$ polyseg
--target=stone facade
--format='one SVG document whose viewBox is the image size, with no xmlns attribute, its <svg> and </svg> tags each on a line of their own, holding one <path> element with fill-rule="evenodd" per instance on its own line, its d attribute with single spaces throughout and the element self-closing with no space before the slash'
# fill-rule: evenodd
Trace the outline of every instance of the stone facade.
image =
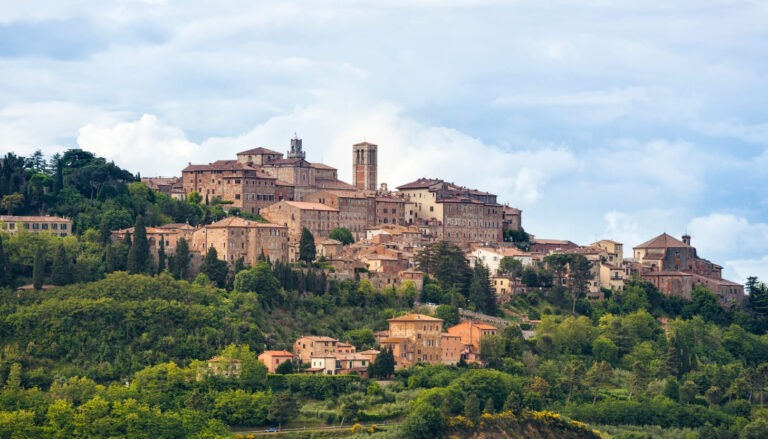
<svg viewBox="0 0 768 439">
<path fill-rule="evenodd" d="M 28 233 L 47 233 L 56 236 L 64 237 L 72 234 L 72 219 L 52 216 L 22 216 L 0 215 L 0 230 L 6 232 L 10 235 L 14 235 L 21 232 Z"/>
<path fill-rule="evenodd" d="M 219 259 L 233 263 L 242 257 L 246 264 L 254 266 L 262 254 L 271 260 L 286 262 L 288 258 L 288 228 L 284 226 L 253 221 L 237 217 L 229 217 L 197 230 L 194 234 L 190 247 L 204 255 L 209 247 L 214 247 L 217 251 Z"/>
<path fill-rule="evenodd" d="M 410 314 L 404 316 L 388 319 L 389 327 L 389 338 L 394 339 L 389 344 L 395 344 L 399 352 L 395 359 L 398 365 L 405 366 L 418 362 L 425 362 L 433 364 L 442 363 L 442 352 L 440 344 L 443 320 L 420 314 Z M 382 345 L 389 345 L 386 338 Z"/>
<path fill-rule="evenodd" d="M 332 229 L 339 227 L 339 210 L 319 203 L 302 202 L 292 201 L 281 201 L 262 210 L 262 216 L 274 224 L 282 225 L 288 228 L 289 234 L 289 243 L 294 242 L 298 242 L 301 234 L 302 228 L 307 228 L 313 235 L 316 240 L 327 238 Z"/>
<path fill-rule="evenodd" d="M 334 191 L 325 190 L 315 192 L 304 197 L 305 202 L 320 203 L 334 208 L 339 211 L 339 226 L 349 229 L 352 233 L 356 241 L 365 238 L 366 228 L 369 223 L 368 211 L 369 201 L 367 197 L 360 192 L 354 191 Z"/>
<path fill-rule="evenodd" d="M 190 165 L 182 170 L 182 185 L 186 195 L 194 191 L 199 193 L 204 200 L 211 201 L 218 196 L 224 201 L 232 203 L 224 206 L 226 208 L 235 207 L 252 214 L 259 214 L 260 209 L 274 203 L 276 199 L 276 178 L 253 166 L 234 160 L 221 160 L 205 165 Z"/>
<path fill-rule="evenodd" d="M 377 183 L 377 145 L 367 142 L 364 142 L 353 145 L 353 184 L 358 190 L 371 193 L 376 191 Z"/>
<path fill-rule="evenodd" d="M 293 353 L 301 362 L 308 363 L 313 358 L 317 358 L 325 356 L 336 356 L 338 340 L 325 336 L 304 336 L 297 339 L 293 346 Z"/>
<path fill-rule="evenodd" d="M 289 362 L 293 360 L 293 354 L 287 351 L 282 350 L 280 351 L 267 350 L 260 354 L 259 354 L 258 358 L 267 368 L 269 373 L 275 373 L 278 367 L 285 362 Z"/>
<path fill-rule="evenodd" d="M 425 236 L 433 236 L 437 239 L 449 240 L 462 246 L 473 242 L 501 242 L 503 238 L 503 206 L 497 203 L 496 195 L 460 186 L 437 179 L 422 179 L 398 187 L 399 192 L 407 201 L 405 219 L 410 223 L 416 224 L 423 228 Z"/>
<path fill-rule="evenodd" d="M 696 285 L 701 285 L 713 292 L 719 299 L 721 306 L 727 309 L 741 305 L 744 300 L 744 286 L 722 278 L 722 267 L 698 256 L 695 247 L 691 246 L 691 237 L 684 234 L 682 241 L 664 233 L 646 242 L 634 247 L 635 269 L 642 278 L 651 282 L 664 293 L 689 298 L 692 290 Z"/>
</svg>

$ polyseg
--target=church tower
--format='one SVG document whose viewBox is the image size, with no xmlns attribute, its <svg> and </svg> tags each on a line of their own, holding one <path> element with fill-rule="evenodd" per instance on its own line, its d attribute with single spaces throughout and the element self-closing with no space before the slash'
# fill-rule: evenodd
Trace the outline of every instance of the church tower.
<svg viewBox="0 0 768 439">
<path fill-rule="evenodd" d="M 359 190 L 369 192 L 375 192 L 377 184 L 377 145 L 367 142 L 364 142 L 353 145 L 353 185 Z"/>
</svg>

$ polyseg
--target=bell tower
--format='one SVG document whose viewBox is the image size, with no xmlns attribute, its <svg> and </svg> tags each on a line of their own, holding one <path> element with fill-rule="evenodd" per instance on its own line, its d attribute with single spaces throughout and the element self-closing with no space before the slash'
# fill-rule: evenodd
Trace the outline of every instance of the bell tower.
<svg viewBox="0 0 768 439">
<path fill-rule="evenodd" d="M 353 184 L 359 191 L 375 192 L 377 184 L 377 145 L 367 142 L 364 142 L 353 145 Z"/>
</svg>

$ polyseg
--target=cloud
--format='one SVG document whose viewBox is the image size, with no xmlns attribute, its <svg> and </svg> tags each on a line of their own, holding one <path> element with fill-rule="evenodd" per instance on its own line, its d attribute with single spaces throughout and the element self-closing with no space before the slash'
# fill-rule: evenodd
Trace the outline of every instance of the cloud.
<svg viewBox="0 0 768 439">
<path fill-rule="evenodd" d="M 700 251 L 708 254 L 725 255 L 754 255 L 760 252 L 768 252 L 768 223 L 751 223 L 745 218 L 731 214 L 713 213 L 706 216 L 692 219 L 687 227 L 693 243 Z"/>
<path fill-rule="evenodd" d="M 738 259 L 726 261 L 724 265 L 727 272 L 728 271 L 734 273 L 734 277 L 738 282 L 745 283 L 748 277 L 755 276 L 759 278 L 763 282 L 768 282 L 768 255 L 763 256 L 763 257 L 751 259 Z"/>
<path fill-rule="evenodd" d="M 143 115 L 139 120 L 132 122 L 123 122 L 112 125 L 88 124 L 79 129 L 77 142 L 80 147 L 112 160 L 122 167 L 135 172 L 139 169 L 144 176 L 155 175 L 173 176 L 181 174 L 181 163 L 186 158 L 193 158 L 199 155 L 200 146 L 186 140 L 184 133 L 180 129 L 164 124 L 153 115 Z"/>
</svg>

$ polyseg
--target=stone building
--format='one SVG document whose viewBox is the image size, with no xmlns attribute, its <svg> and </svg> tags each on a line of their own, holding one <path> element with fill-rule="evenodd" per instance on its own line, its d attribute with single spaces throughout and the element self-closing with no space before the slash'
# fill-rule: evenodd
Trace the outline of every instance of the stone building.
<svg viewBox="0 0 768 439">
<path fill-rule="evenodd" d="M 303 198 L 305 202 L 320 203 L 338 210 L 339 214 L 339 226 L 349 229 L 352 233 L 356 241 L 365 238 L 366 231 L 366 227 L 369 223 L 369 200 L 362 192 L 356 191 L 342 191 L 322 190 L 310 194 Z"/>
<path fill-rule="evenodd" d="M 377 145 L 367 142 L 364 142 L 353 145 L 353 185 L 357 190 L 372 193 L 376 191 L 377 185 Z"/>
<path fill-rule="evenodd" d="M 416 224 L 423 228 L 426 235 L 435 235 L 436 239 L 448 240 L 461 245 L 473 242 L 501 242 L 503 238 L 503 206 L 497 203 L 496 195 L 460 186 L 437 179 L 423 178 L 397 188 L 406 200 L 406 211 L 405 220 L 410 224 Z"/>
<path fill-rule="evenodd" d="M 532 256 L 529 252 L 525 252 L 515 247 L 493 247 L 479 246 L 470 252 L 467 256 L 471 267 L 474 267 L 475 263 L 479 261 L 487 267 L 491 275 L 497 274 L 501 260 L 505 257 L 511 258 L 520 261 L 523 267 L 530 267 L 534 264 Z"/>
<path fill-rule="evenodd" d="M 388 319 L 389 327 L 389 336 L 381 341 L 382 348 L 392 347 L 397 367 L 406 367 L 417 362 L 425 362 L 433 364 L 442 363 L 442 350 L 440 346 L 443 320 L 420 314 L 409 314 L 404 316 Z"/>
<path fill-rule="evenodd" d="M 327 238 L 332 229 L 339 227 L 339 210 L 335 208 L 319 203 L 291 201 L 281 201 L 266 208 L 262 209 L 262 216 L 274 224 L 278 224 L 288 228 L 289 236 L 289 243 L 294 242 L 298 242 L 303 228 L 307 228 L 313 235 L 316 240 Z"/>
<path fill-rule="evenodd" d="M 294 342 L 293 349 L 293 353 L 298 360 L 304 363 L 308 363 L 313 358 L 318 358 L 324 356 L 336 357 L 338 340 L 325 336 L 304 336 L 299 338 Z"/>
<path fill-rule="evenodd" d="M 235 207 L 252 214 L 259 214 L 260 209 L 274 203 L 276 199 L 276 178 L 256 167 L 233 160 L 221 160 L 205 165 L 190 165 L 182 170 L 182 183 L 185 195 L 194 191 L 199 193 L 203 199 L 209 202 L 218 197 L 227 203 L 224 208 Z"/>
<path fill-rule="evenodd" d="M 221 160 L 205 165 L 194 165 L 190 163 L 182 172 L 182 185 L 183 197 L 195 190 L 205 199 L 211 200 L 215 197 L 232 204 L 226 204 L 225 208 L 236 207 L 257 215 L 261 208 L 279 201 L 301 201 L 307 194 L 323 189 L 341 191 L 356 191 L 355 187 L 339 180 L 335 168 L 319 163 L 311 163 L 307 160 L 301 139 L 294 137 L 290 143 L 290 148 L 285 159 L 282 153 L 262 147 L 242 151 L 236 154 L 236 160 Z"/>
<path fill-rule="evenodd" d="M 288 228 L 284 226 L 247 220 L 239 217 L 228 217 L 197 230 L 193 234 L 192 243 L 190 247 L 204 255 L 209 247 L 214 247 L 217 252 L 219 259 L 232 263 L 242 258 L 246 264 L 253 266 L 258 262 L 259 257 L 263 255 L 273 261 L 287 262 L 288 258 Z"/>
<path fill-rule="evenodd" d="M 744 299 L 744 286 L 722 278 L 722 267 L 698 256 L 695 247 L 691 246 L 691 237 L 687 235 L 682 236 L 682 241 L 664 233 L 635 247 L 634 251 L 635 269 L 642 278 L 651 282 L 661 291 L 666 294 L 689 298 L 691 292 L 696 285 L 702 285 L 714 293 L 719 299 L 721 306 L 728 309 L 742 304 Z"/>
<path fill-rule="evenodd" d="M 368 224 L 372 226 L 383 224 L 406 225 L 405 216 L 406 211 L 405 206 L 405 198 L 393 195 L 386 192 L 386 188 L 383 190 L 371 196 L 369 206 L 371 210 L 369 213 L 369 219 Z"/>
<path fill-rule="evenodd" d="M 287 351 L 283 350 L 276 351 L 274 350 L 267 350 L 258 355 L 258 359 L 266 366 L 269 373 L 275 373 L 278 367 L 285 362 L 289 362 L 293 360 L 293 354 Z"/>
<path fill-rule="evenodd" d="M 447 329 L 448 334 L 460 337 L 463 348 L 462 355 L 467 362 L 481 362 L 481 357 L 480 341 L 484 336 L 498 335 L 498 329 L 494 326 L 480 322 L 466 321 L 458 324 Z"/>
<path fill-rule="evenodd" d="M 0 229 L 10 235 L 14 235 L 21 232 L 28 233 L 45 233 L 57 236 L 64 237 L 72 234 L 72 222 L 69 218 L 50 216 L 22 216 L 0 215 Z"/>
</svg>

